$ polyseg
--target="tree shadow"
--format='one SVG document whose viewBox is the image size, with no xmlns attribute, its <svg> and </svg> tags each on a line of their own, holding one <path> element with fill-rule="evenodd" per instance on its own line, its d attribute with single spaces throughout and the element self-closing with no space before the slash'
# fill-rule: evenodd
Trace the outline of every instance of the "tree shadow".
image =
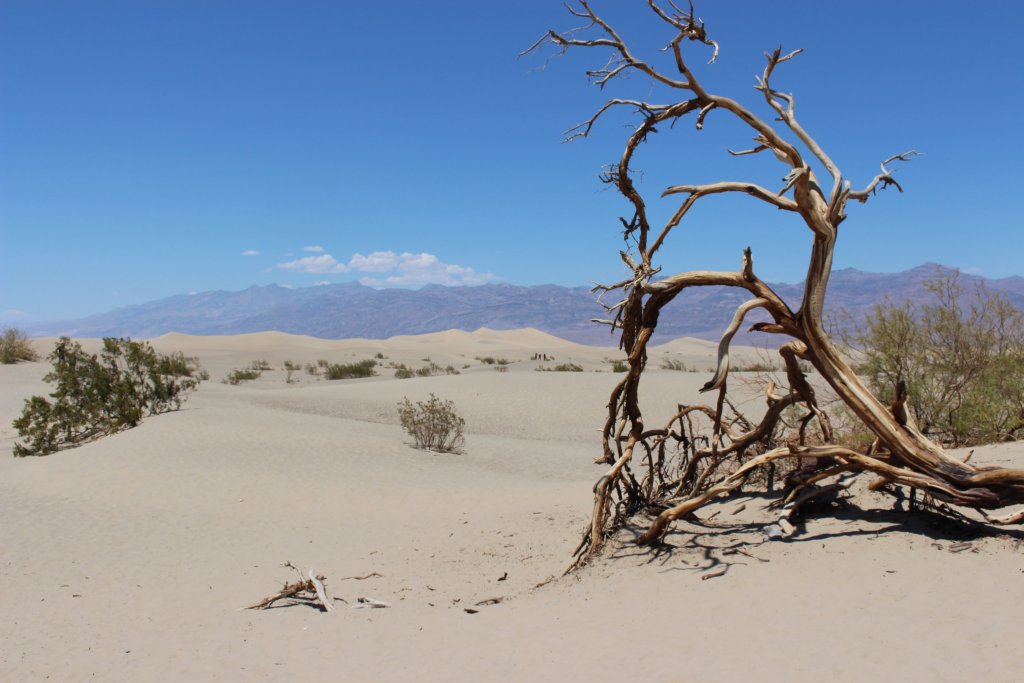
<svg viewBox="0 0 1024 683">
<path fill-rule="evenodd" d="M 654 518 L 636 517 L 624 524 L 614 536 L 614 543 L 604 557 L 609 561 L 633 561 L 646 565 L 658 565 L 668 571 L 685 571 L 703 574 L 723 565 L 750 564 L 747 559 L 763 562 L 768 561 L 746 552 L 765 544 L 778 543 L 797 546 L 810 542 L 819 542 L 835 538 L 874 537 L 901 533 L 934 541 L 954 543 L 987 539 L 1003 539 L 1014 541 L 1019 547 L 1024 541 L 1024 530 L 1000 527 L 966 517 L 956 518 L 930 508 L 895 509 L 860 508 L 845 498 L 806 506 L 793 521 L 798 531 L 786 539 L 768 540 L 762 531 L 773 522 L 714 522 L 711 518 L 691 516 L 677 521 L 659 542 L 649 545 L 638 545 L 637 540 Z M 807 533 L 807 523 L 827 520 L 843 522 L 841 530 Z M 745 494 L 744 499 L 775 500 L 767 494 Z"/>
</svg>

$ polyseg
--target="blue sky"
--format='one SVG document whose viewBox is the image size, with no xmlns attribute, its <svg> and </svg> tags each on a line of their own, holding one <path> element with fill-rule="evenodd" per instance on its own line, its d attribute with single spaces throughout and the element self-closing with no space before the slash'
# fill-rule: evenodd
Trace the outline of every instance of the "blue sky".
<svg viewBox="0 0 1024 683">
<path fill-rule="evenodd" d="M 275 283 L 294 287 L 358 279 L 378 287 L 493 282 L 578 285 L 621 278 L 619 222 L 627 203 L 597 181 L 601 165 L 616 160 L 628 133 L 628 117 L 609 117 L 585 140 L 561 145 L 562 133 L 614 96 L 667 101 L 668 95 L 637 75 L 600 91 L 588 83 L 584 71 L 604 65 L 605 55 L 591 49 L 557 59 L 516 56 L 547 29 L 578 26 L 558 1 L 437 0 L 433 2 L 1 0 L 0 5 L 0 320 L 14 322 L 76 317 L 185 292 Z M 866 183 L 888 155 L 915 147 L 925 155 L 898 171 L 906 193 L 887 192 L 849 210 L 834 265 L 889 273 L 932 260 L 995 278 L 1021 273 L 1021 70 L 1024 58 L 1016 47 L 1024 7 L 1012 2 L 705 0 L 696 7 L 722 48 L 718 63 L 707 67 L 704 47 L 687 44 L 685 54 L 709 90 L 738 98 L 767 117 L 751 84 L 764 65 L 762 53 L 778 45 L 807 51 L 775 74 L 775 86 L 797 95 L 797 116 L 857 186 Z M 660 262 L 668 273 L 694 268 L 736 269 L 743 246 L 753 246 L 758 273 L 767 280 L 800 281 L 810 238 L 804 226 L 745 196 L 707 199 L 669 239 Z M 653 137 L 635 162 L 657 218 L 669 215 L 676 203 L 654 199 L 666 185 L 734 179 L 779 186 L 779 166 L 764 158 L 730 158 L 723 150 L 749 147 L 745 129 L 713 112 L 700 133 L 687 123 Z M 671 35 L 640 1 L 594 0 L 593 6 L 654 62 Z"/>
</svg>

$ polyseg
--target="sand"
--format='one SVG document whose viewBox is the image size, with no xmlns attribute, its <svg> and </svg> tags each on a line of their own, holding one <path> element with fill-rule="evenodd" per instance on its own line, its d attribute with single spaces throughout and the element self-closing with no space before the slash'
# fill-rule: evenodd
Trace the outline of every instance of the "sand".
<svg viewBox="0 0 1024 683">
<path fill-rule="evenodd" d="M 591 487 L 604 468 L 593 464 L 605 402 L 616 377 L 610 370 L 616 351 L 577 345 L 531 330 L 500 332 L 484 330 L 376 340 L 329 341 L 271 333 L 233 337 L 165 336 L 152 341 L 158 349 L 197 355 L 212 375 L 178 412 L 150 418 L 138 428 L 43 458 L 13 459 L 11 422 L 28 396 L 45 392 L 45 362 L 0 367 L 0 526 L 0 681 L 567 681 L 1018 680 L 1024 561 L 1019 532 L 972 540 L 968 551 L 949 551 L 961 538 L 958 529 L 891 512 L 889 499 L 864 497 L 837 517 L 811 518 L 789 542 L 763 543 L 759 527 L 771 517 L 761 496 L 734 498 L 706 510 L 704 525 L 679 525 L 667 539 L 674 548 L 657 553 L 631 545 L 626 530 L 592 566 L 560 579 L 591 510 Z M 468 424 L 464 454 L 434 454 L 412 449 L 398 423 L 395 402 L 432 393 L 453 400 Z M 651 420 L 659 425 L 678 401 L 692 402 L 709 374 L 659 370 L 663 356 L 710 369 L 715 346 L 684 339 L 654 349 L 643 393 Z M 379 354 L 381 363 L 453 365 L 461 374 L 399 380 L 390 371 L 371 379 L 324 381 L 302 372 L 288 385 L 281 363 L 349 362 Z M 295 577 L 284 561 L 323 573 L 340 609 L 329 615 L 301 605 L 260 611 L 242 610 Z M 229 370 L 263 357 L 277 369 L 238 387 L 219 383 Z M 977 449 L 978 462 L 1024 465 L 1024 448 L 1013 444 Z M 584 373 L 533 371 L 564 362 L 580 364 Z M 350 609 L 360 597 L 387 601 L 386 609 Z M 475 359 L 489 356 L 509 360 L 505 373 Z M 700 575 L 723 562 L 726 574 L 706 581 Z M 748 554 L 723 555 L 722 548 L 742 545 Z"/>
</svg>

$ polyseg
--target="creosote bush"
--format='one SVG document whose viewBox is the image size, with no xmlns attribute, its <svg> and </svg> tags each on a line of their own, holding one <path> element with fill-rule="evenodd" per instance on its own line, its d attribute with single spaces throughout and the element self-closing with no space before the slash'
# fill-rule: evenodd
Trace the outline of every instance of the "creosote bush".
<svg viewBox="0 0 1024 683">
<path fill-rule="evenodd" d="M 398 405 L 399 418 L 402 427 L 413 439 L 416 448 L 441 452 L 455 452 L 464 444 L 463 432 L 466 421 L 456 413 L 453 401 L 440 399 L 431 393 L 428 402 L 420 401 L 414 404 L 406 397 Z"/>
<path fill-rule="evenodd" d="M 1019 439 L 1024 432 L 1024 314 L 1001 295 L 980 286 L 968 294 L 959 283 L 959 273 L 940 273 L 925 285 L 934 297 L 934 303 L 919 306 L 887 304 L 878 305 L 848 342 L 864 355 L 859 371 L 882 400 L 891 404 L 902 381 L 907 391 L 906 404 L 919 429 L 928 436 L 953 447 Z"/>
<path fill-rule="evenodd" d="M 683 362 L 677 359 L 664 358 L 659 365 L 661 369 L 683 372 L 698 372 L 697 366 L 688 366 Z"/>
<path fill-rule="evenodd" d="M 7 328 L 0 337 L 0 364 L 12 364 L 23 361 L 32 361 L 37 360 L 38 356 L 27 335 L 23 332 L 15 328 Z"/>
<path fill-rule="evenodd" d="M 260 378 L 264 369 L 265 361 L 254 361 L 244 368 L 232 369 L 222 382 L 226 384 L 237 385 L 244 381 L 250 381 Z"/>
<path fill-rule="evenodd" d="M 583 367 L 574 363 L 561 363 L 563 364 L 558 364 L 550 368 L 544 367 L 540 367 L 536 368 L 536 371 L 547 372 L 583 372 Z"/>
<path fill-rule="evenodd" d="M 43 378 L 56 387 L 49 400 L 38 395 L 26 400 L 22 415 L 12 423 L 22 441 L 14 444 L 14 456 L 44 455 L 108 434 L 136 426 L 145 416 L 178 410 L 189 392 L 198 387 L 200 370 L 195 360 L 180 353 L 159 355 L 145 342 L 136 342 L 125 339 L 105 338 L 99 355 L 86 353 L 78 343 L 64 337 L 59 340 L 49 358 L 54 368 Z"/>
<path fill-rule="evenodd" d="M 374 368 L 377 363 L 372 359 L 369 359 L 348 364 L 330 364 L 326 367 L 325 372 L 326 379 L 331 380 L 335 380 L 371 377 L 376 375 Z"/>
<path fill-rule="evenodd" d="M 395 370 L 394 377 L 400 379 L 407 379 L 415 377 L 428 377 L 440 375 L 457 375 L 462 373 L 451 365 L 449 365 L 443 368 L 436 363 L 431 361 L 428 366 L 416 369 L 411 368 L 402 363 L 392 363 L 391 365 Z"/>
</svg>

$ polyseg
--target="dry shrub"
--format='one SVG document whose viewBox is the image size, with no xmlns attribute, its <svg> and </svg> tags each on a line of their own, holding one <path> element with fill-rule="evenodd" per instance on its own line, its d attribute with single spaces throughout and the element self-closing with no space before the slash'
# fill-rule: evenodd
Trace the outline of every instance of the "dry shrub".
<svg viewBox="0 0 1024 683">
<path fill-rule="evenodd" d="M 27 335 L 23 332 L 14 328 L 7 328 L 0 337 L 0 364 L 12 364 L 23 361 L 32 361 L 37 360 L 38 356 Z"/>
<path fill-rule="evenodd" d="M 451 400 L 441 400 L 432 393 L 428 401 L 424 402 L 420 401 L 414 404 L 406 397 L 397 405 L 401 425 L 413 439 L 416 448 L 441 452 L 455 452 L 463 445 L 465 420 L 457 414 L 454 404 Z"/>
</svg>

